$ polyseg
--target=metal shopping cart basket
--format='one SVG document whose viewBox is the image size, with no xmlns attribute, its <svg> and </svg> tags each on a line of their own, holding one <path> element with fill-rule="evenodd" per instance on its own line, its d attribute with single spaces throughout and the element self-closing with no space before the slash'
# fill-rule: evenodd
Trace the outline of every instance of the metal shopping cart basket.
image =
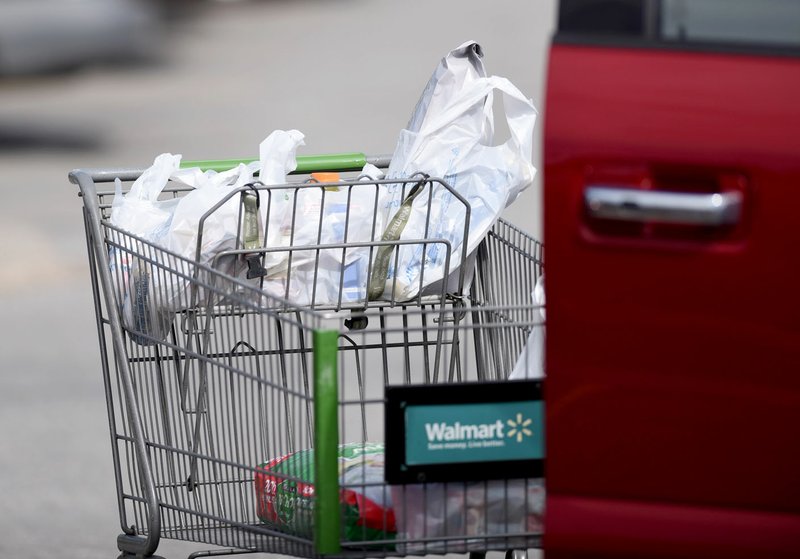
<svg viewBox="0 0 800 559">
<path fill-rule="evenodd" d="M 433 229 L 423 238 L 410 240 L 378 230 L 355 242 L 346 235 L 357 219 L 352 203 L 359 188 L 379 195 L 389 181 L 367 180 L 346 172 L 362 168 L 364 156 L 298 157 L 298 172 L 287 185 L 267 186 L 256 183 L 233 191 L 228 198 L 239 208 L 237 242 L 207 264 L 180 256 L 112 225 L 110 218 L 116 180 L 125 190 L 142 172 L 131 170 L 72 171 L 82 196 L 122 535 L 116 540 L 123 557 L 150 557 L 163 537 L 219 546 L 194 556 L 265 552 L 307 557 L 328 556 L 364 557 L 524 550 L 539 546 L 543 501 L 543 425 L 540 381 L 506 379 L 528 352 L 524 351 L 532 332 L 543 326 L 541 310 L 530 297 L 543 268 L 541 243 L 501 219 L 472 254 L 453 255 L 451 242 Z M 389 286 L 380 298 L 367 294 L 383 262 L 390 271 L 404 249 L 428 255 L 433 246 L 444 252 L 445 275 L 401 301 Z M 282 222 L 291 224 L 289 238 L 276 247 L 253 241 L 253 207 L 289 195 L 296 200 Z M 441 189 L 452 203 L 463 204 L 466 240 L 471 208 L 445 181 L 422 176 L 392 181 L 406 199 L 417 189 L 425 196 Z M 344 201 L 344 235 L 338 243 L 325 236 L 332 226 L 319 217 L 336 196 Z M 296 202 L 300 191 L 318 195 L 316 219 Z M 317 238 L 300 246 L 290 232 L 310 224 Z M 178 184 L 167 186 L 162 196 L 181 199 L 188 190 Z M 199 220 L 198 255 L 205 225 L 222 202 Z M 321 170 L 342 172 L 336 183 L 309 172 Z M 205 167 L 230 167 L 232 162 L 203 163 Z M 368 272 L 349 274 L 354 261 Z M 392 284 L 391 273 L 379 280 Z"/>
</svg>

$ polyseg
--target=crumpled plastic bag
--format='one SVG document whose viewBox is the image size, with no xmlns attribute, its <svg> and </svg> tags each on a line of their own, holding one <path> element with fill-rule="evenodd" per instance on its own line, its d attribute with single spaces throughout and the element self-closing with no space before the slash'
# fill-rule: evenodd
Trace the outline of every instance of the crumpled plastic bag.
<svg viewBox="0 0 800 559">
<path fill-rule="evenodd" d="M 170 177 L 180 166 L 181 156 L 165 153 L 156 157 L 152 166 L 145 170 L 132 185 L 128 193 L 123 195 L 121 191 L 121 183 L 118 178 L 115 183 L 117 191 L 112 204 L 111 223 L 118 227 L 154 243 L 160 243 L 168 231 L 175 208 L 178 202 L 176 199 L 160 201 L 159 198 Z"/>
<path fill-rule="evenodd" d="M 210 266 L 223 273 L 235 275 L 236 255 L 224 255 L 225 252 L 242 248 L 240 227 L 241 197 L 234 194 L 247 185 L 259 182 L 266 184 L 285 184 L 287 174 L 296 168 L 296 149 L 304 143 L 304 135 L 296 130 L 275 130 L 260 145 L 260 160 L 219 173 L 211 171 L 201 172 L 197 169 L 186 170 L 173 174 L 173 179 L 195 188 L 179 201 L 167 237 L 166 248 L 188 259 Z M 190 300 L 182 296 L 190 285 L 189 281 L 183 279 L 175 285 L 164 285 L 162 290 L 165 297 L 163 303 L 175 311 L 180 310 L 203 299 Z M 278 212 L 280 208 L 269 208 L 263 203 L 259 206 L 260 222 L 264 222 L 267 211 Z M 254 176 L 258 170 L 259 178 Z"/>
<path fill-rule="evenodd" d="M 134 256 L 150 252 L 144 243 L 132 239 L 126 243 L 125 250 L 116 247 L 110 251 L 110 269 L 118 299 L 123 324 L 132 331 L 144 335 L 131 334 L 131 338 L 138 343 L 145 345 L 153 343 L 148 337 L 160 339 L 166 337 L 173 319 L 172 313 L 160 307 L 154 282 L 165 274 L 155 274 L 152 265 L 144 259 Z M 149 242 L 159 245 L 164 243 L 177 205 L 178 199 L 158 200 L 170 177 L 180 166 L 181 156 L 165 153 L 156 157 L 152 166 L 145 170 L 133 184 L 127 194 L 123 195 L 121 182 L 117 178 L 115 195 L 112 205 L 110 220 L 112 224 Z"/>
<path fill-rule="evenodd" d="M 397 527 L 397 540 L 410 542 L 397 545 L 397 551 L 408 554 L 475 551 L 490 549 L 528 548 L 525 534 L 542 535 L 545 504 L 545 488 L 543 479 L 514 479 L 461 483 L 435 483 L 392 486 L 392 499 Z"/>
<path fill-rule="evenodd" d="M 309 306 L 346 304 L 357 302 L 366 302 L 369 259 L 371 251 L 370 246 L 348 246 L 344 248 L 319 249 L 303 248 L 321 245 L 347 244 L 368 242 L 380 237 L 383 224 L 374 210 L 381 197 L 383 187 L 370 183 L 383 177 L 383 171 L 368 163 L 362 170 L 358 185 L 328 188 L 318 184 L 297 187 L 292 204 L 282 216 L 282 228 L 289 233 L 280 241 L 283 247 L 291 248 L 291 272 L 289 273 L 289 251 L 268 254 L 284 256 L 272 258 L 267 266 L 268 274 L 263 286 L 264 291 L 273 297 L 288 300 L 297 305 Z"/>
<path fill-rule="evenodd" d="M 299 146 L 304 145 L 304 135 L 296 130 L 291 130 L 282 134 L 273 133 L 262 142 L 259 148 L 261 169 L 259 180 L 266 185 L 281 185 L 287 183 L 287 175 L 296 169 L 296 152 Z M 263 190 L 260 208 L 261 222 L 266 228 L 266 247 L 287 247 L 291 241 L 291 221 L 286 218 L 291 215 L 294 202 L 292 189 L 279 189 L 272 192 Z M 264 267 L 272 270 L 284 266 L 288 257 L 287 252 L 269 252 L 264 255 Z"/>
<path fill-rule="evenodd" d="M 232 255 L 219 259 L 221 253 L 240 248 L 240 196 L 235 195 L 237 190 L 255 181 L 254 174 L 260 170 L 260 181 L 285 182 L 287 173 L 296 167 L 295 151 L 304 142 L 301 132 L 276 130 L 261 143 L 259 161 L 220 173 L 195 169 L 180 169 L 181 155 L 163 154 L 136 180 L 127 194 L 122 195 L 120 184 L 112 206 L 111 224 L 188 260 L 211 266 L 225 273 L 233 273 L 236 257 Z M 192 282 L 194 269 L 192 265 L 163 253 L 150 258 L 134 257 L 153 253 L 141 243 L 135 243 L 130 252 L 115 250 L 111 258 L 112 273 L 117 279 L 115 286 L 121 306 L 123 323 L 131 332 L 131 338 L 138 343 L 148 345 L 166 338 L 176 313 L 202 301 L 205 294 L 199 290 L 190 297 L 188 289 Z M 157 200 L 170 180 L 193 188 L 183 197 L 163 201 Z"/>
<path fill-rule="evenodd" d="M 544 274 L 538 278 L 532 294 L 532 299 L 535 305 L 534 316 L 539 322 L 532 326 L 527 342 L 515 365 L 509 377 L 510 380 L 532 379 L 543 379 L 545 375 L 545 305 Z"/>
<path fill-rule="evenodd" d="M 445 265 L 446 251 L 442 243 L 399 246 L 397 266 L 393 255 L 387 270 L 378 270 L 377 278 L 387 277 L 382 289 L 379 283 L 370 287 L 370 297 L 408 300 L 437 288 L 443 280 L 451 285 L 462 262 L 462 251 L 465 244 L 467 255 L 471 255 L 507 206 L 515 200 L 518 194 L 532 183 L 536 170 L 532 163 L 533 131 L 537 113 L 532 103 L 506 78 L 485 75 L 480 46 L 473 42 L 467 42 L 449 53 L 440 63 L 427 85 L 406 129 L 401 132 L 387 175 L 389 179 L 410 177 L 418 172 L 445 179 L 469 204 L 471 212 L 467 239 L 463 237 L 467 211 L 465 206 L 443 187 L 429 184 L 412 201 L 410 214 L 398 238 L 404 240 L 443 238 L 452 244 L 449 267 Z M 503 96 L 504 115 L 511 137 L 504 144 L 494 145 L 493 97 L 498 93 Z M 404 202 L 402 186 L 389 187 L 382 207 L 388 223 Z"/>
<path fill-rule="evenodd" d="M 304 135 L 296 130 L 275 130 L 260 145 L 260 160 L 219 173 L 212 171 L 201 172 L 196 168 L 173 173 L 173 179 L 195 189 L 180 199 L 167 238 L 167 248 L 180 255 L 207 265 L 212 264 L 221 251 L 238 249 L 239 229 L 240 199 L 230 193 L 257 181 L 268 185 L 285 183 L 287 174 L 296 168 L 296 149 L 303 144 Z M 266 218 L 267 204 L 261 204 L 262 223 Z M 276 204 L 271 209 L 278 215 L 283 208 Z M 198 255 L 197 241 L 202 233 L 202 237 Z M 275 242 L 268 239 L 268 246 L 276 246 Z M 205 220 L 200 230 L 201 219 Z M 258 180 L 254 175 L 259 172 Z"/>
</svg>

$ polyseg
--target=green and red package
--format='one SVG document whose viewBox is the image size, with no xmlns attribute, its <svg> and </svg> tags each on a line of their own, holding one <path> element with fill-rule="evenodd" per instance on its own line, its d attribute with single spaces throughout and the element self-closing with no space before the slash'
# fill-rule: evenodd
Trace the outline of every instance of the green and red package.
<svg viewBox="0 0 800 559">
<path fill-rule="evenodd" d="M 344 540 L 355 542 L 394 539 L 397 531 L 390 490 L 384 483 L 384 448 L 382 443 L 351 443 L 338 446 L 339 466 L 340 499 L 343 510 Z M 284 456 L 258 466 L 255 481 L 258 517 L 263 522 L 273 528 L 299 536 L 311 538 L 313 533 L 315 487 L 314 489 L 314 452 L 312 448 Z"/>
</svg>

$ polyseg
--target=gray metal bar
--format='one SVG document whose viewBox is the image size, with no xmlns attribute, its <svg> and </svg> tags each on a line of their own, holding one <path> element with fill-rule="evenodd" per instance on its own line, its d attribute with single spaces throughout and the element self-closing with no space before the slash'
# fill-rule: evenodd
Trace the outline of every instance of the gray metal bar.
<svg viewBox="0 0 800 559">
<path fill-rule="evenodd" d="M 92 232 L 92 242 L 96 257 L 100 264 L 97 269 L 105 298 L 115 357 L 124 391 L 130 426 L 135 439 L 134 444 L 142 488 L 147 501 L 147 536 L 143 538 L 126 535 L 118 537 L 118 546 L 120 550 L 147 556 L 152 554 L 157 548 L 160 540 L 161 524 L 159 504 L 139 410 L 136 400 L 128 363 L 125 357 L 126 351 L 120 315 L 113 294 L 112 280 L 104 245 L 97 197 L 95 185 L 90 176 L 82 172 L 75 172 L 70 175 L 70 179 L 78 184 L 84 198 L 84 203 Z"/>
<path fill-rule="evenodd" d="M 235 555 L 259 553 L 260 552 L 256 550 L 236 549 L 231 549 L 211 550 L 207 550 L 195 552 L 189 555 L 187 559 L 198 559 L 208 557 L 228 556 Z"/>
<path fill-rule="evenodd" d="M 382 155 L 366 156 L 367 163 L 372 164 L 379 168 L 388 168 L 391 162 L 391 154 L 384 154 Z"/>
<path fill-rule="evenodd" d="M 93 234 L 90 228 L 88 218 L 84 219 L 90 270 L 90 274 L 93 290 L 93 297 L 100 349 L 104 389 L 106 400 L 110 438 L 114 468 L 115 485 L 117 491 L 120 526 L 124 533 L 134 536 L 134 532 L 127 524 L 127 517 L 122 496 L 123 492 L 123 484 L 121 472 L 121 464 L 117 439 L 117 431 L 114 404 L 114 400 L 108 360 L 108 350 L 101 311 L 102 307 L 98 282 L 96 259 L 93 247 Z"/>
</svg>

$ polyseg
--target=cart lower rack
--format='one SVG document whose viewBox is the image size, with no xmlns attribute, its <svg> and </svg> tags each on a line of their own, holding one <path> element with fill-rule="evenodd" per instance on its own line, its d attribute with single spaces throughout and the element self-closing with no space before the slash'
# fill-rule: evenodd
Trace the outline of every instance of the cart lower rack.
<svg viewBox="0 0 800 559">
<path fill-rule="evenodd" d="M 289 296 L 294 266 L 286 266 L 279 295 L 264 286 L 268 276 L 246 277 L 254 253 L 265 263 L 272 247 L 247 245 L 244 238 L 209 266 L 187 259 L 114 226 L 109 218 L 115 178 L 129 185 L 139 171 L 74 171 L 70 178 L 81 187 L 122 533 L 117 542 L 124 556 L 151 556 L 163 537 L 225 547 L 205 554 L 268 552 L 304 557 L 333 556 L 367 557 L 538 548 L 544 504 L 541 381 L 509 381 L 533 331 L 543 327 L 541 310 L 530 298 L 542 269 L 542 245 L 514 226 L 499 220 L 474 254 L 464 254 L 433 288 L 421 290 L 411 299 L 399 300 L 391 289 L 384 298 L 342 297 L 346 256 L 340 259 L 339 292 L 319 297 L 313 287 L 303 301 Z M 401 249 L 425 250 L 436 243 L 448 251 L 447 240 L 433 236 L 413 241 L 376 236 L 369 242 L 325 242 L 321 228 L 315 244 L 281 246 L 285 258 L 308 261 L 315 283 L 329 251 L 370 253 L 360 294 L 365 295 L 381 249 L 393 259 Z M 293 183 L 282 188 L 316 188 L 324 201 L 330 185 Z M 363 188 L 365 183 L 354 178 L 336 183 L 339 189 Z M 167 306 L 160 298 L 166 288 L 177 294 Z M 255 186 L 263 202 L 271 187 Z M 245 209 L 248 188 L 236 193 Z M 181 198 L 186 189 L 174 188 L 169 195 Z M 242 229 L 248 215 L 239 213 Z"/>
</svg>

